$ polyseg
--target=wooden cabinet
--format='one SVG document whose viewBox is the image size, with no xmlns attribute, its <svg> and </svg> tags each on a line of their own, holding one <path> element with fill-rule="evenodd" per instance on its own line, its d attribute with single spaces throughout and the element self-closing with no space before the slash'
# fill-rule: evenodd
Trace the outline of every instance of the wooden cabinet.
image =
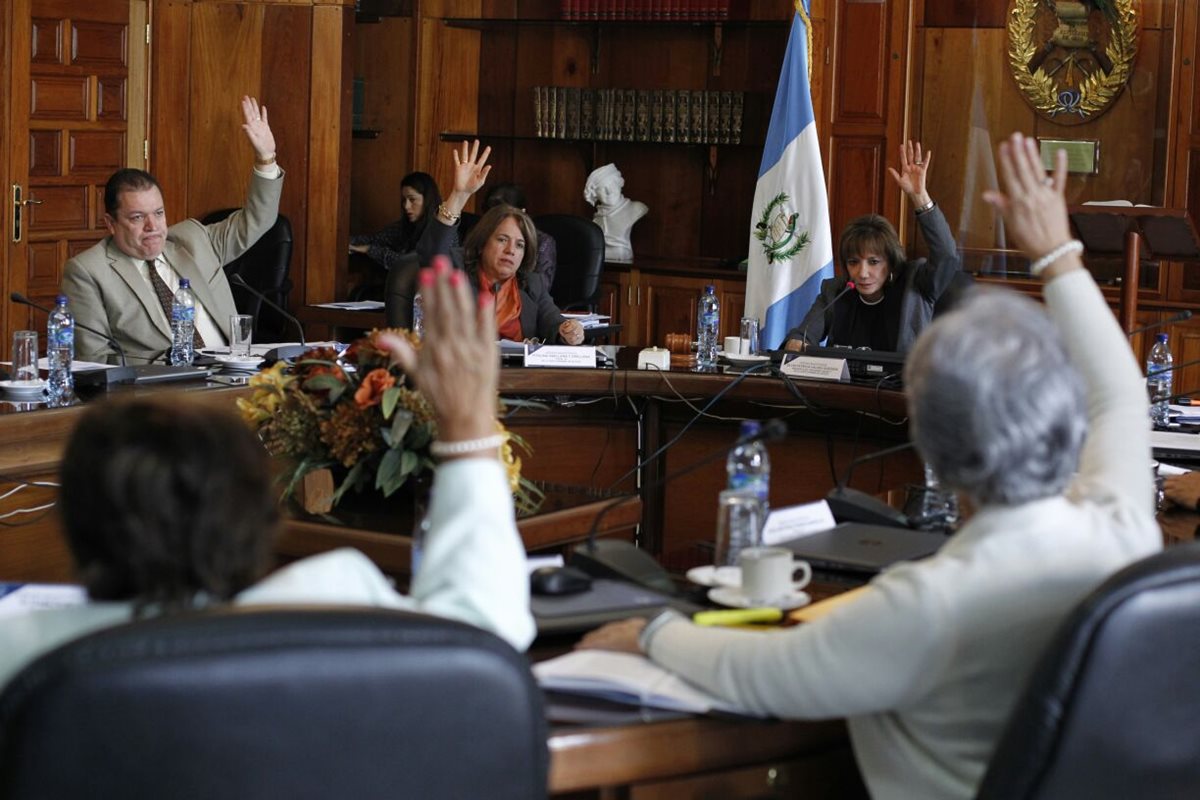
<svg viewBox="0 0 1200 800">
<path fill-rule="evenodd" d="M 664 346 L 669 333 L 695 334 L 697 305 L 706 285 L 714 285 L 721 307 L 721 336 L 738 335 L 745 297 L 744 274 L 735 272 L 706 270 L 685 266 L 655 266 L 643 267 L 634 266 L 606 269 L 602 282 L 601 310 L 623 325 L 620 343 L 629 346 Z M 605 308 L 605 303 L 613 303 L 610 310 Z"/>
</svg>

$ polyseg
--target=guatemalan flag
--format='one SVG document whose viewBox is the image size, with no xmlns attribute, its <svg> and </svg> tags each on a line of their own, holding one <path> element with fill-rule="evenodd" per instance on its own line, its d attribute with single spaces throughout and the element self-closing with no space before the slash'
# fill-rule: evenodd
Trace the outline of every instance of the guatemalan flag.
<svg viewBox="0 0 1200 800">
<path fill-rule="evenodd" d="M 760 319 L 762 347 L 772 349 L 780 347 L 787 331 L 798 324 L 817 297 L 821 280 L 833 276 L 833 258 L 827 196 L 809 83 L 810 22 L 809 11 L 811 0 L 798 0 L 777 90 L 754 197 L 749 251 L 745 314 Z"/>
</svg>

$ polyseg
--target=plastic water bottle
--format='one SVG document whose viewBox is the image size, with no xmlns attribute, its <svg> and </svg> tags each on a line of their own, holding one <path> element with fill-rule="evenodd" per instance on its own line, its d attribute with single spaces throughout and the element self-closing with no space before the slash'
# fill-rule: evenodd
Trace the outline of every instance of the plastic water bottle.
<svg viewBox="0 0 1200 800">
<path fill-rule="evenodd" d="M 1147 385 L 1150 403 L 1150 414 L 1152 422 L 1157 426 L 1167 426 L 1169 418 L 1169 403 L 1172 393 L 1173 373 L 1172 368 L 1173 360 L 1168 344 L 1168 336 L 1164 333 L 1157 335 L 1157 341 L 1151 350 L 1146 363 Z"/>
<path fill-rule="evenodd" d="M 714 285 L 707 285 L 698 303 L 697 316 L 697 371 L 708 371 L 715 370 L 717 363 L 717 354 L 720 325 L 720 309 Z"/>
<path fill-rule="evenodd" d="M 71 367 L 74 353 L 74 319 L 68 307 L 68 297 L 60 293 L 56 299 L 56 305 L 49 316 L 47 333 L 48 391 L 51 405 L 68 405 L 74 397 Z"/>
<path fill-rule="evenodd" d="M 413 301 L 413 308 L 411 330 L 417 337 L 423 339 L 424 330 L 423 313 L 423 295 L 418 291 L 414 296 Z"/>
<path fill-rule="evenodd" d="M 172 346 L 170 352 L 170 365 L 191 365 L 194 355 L 195 298 L 190 288 L 190 279 L 181 278 L 178 289 L 174 295 L 171 314 Z"/>
<path fill-rule="evenodd" d="M 959 516 L 957 497 L 954 492 L 943 488 L 932 467 L 927 462 L 924 466 L 924 477 L 925 483 L 919 520 L 920 527 L 927 529 L 935 529 L 951 531 L 956 528 Z"/>
<path fill-rule="evenodd" d="M 760 439 L 733 447 L 726 460 L 727 478 L 727 488 L 733 490 L 750 490 L 757 496 L 762 504 L 764 518 L 769 501 L 770 469 L 770 459 L 765 445 Z M 759 421 L 747 420 L 741 423 L 740 438 L 758 435 L 762 429 Z"/>
</svg>

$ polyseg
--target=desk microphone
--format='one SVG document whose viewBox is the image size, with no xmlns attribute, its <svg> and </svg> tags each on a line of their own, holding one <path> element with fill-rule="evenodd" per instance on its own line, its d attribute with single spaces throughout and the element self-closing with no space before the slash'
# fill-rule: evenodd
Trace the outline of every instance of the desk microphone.
<svg viewBox="0 0 1200 800">
<path fill-rule="evenodd" d="M 115 350 L 119 357 L 121 367 L 127 367 L 126 355 L 123 348 L 117 340 L 109 335 L 91 327 L 75 321 L 75 326 L 100 337 Z M 39 310 L 49 315 L 51 310 L 31 300 L 19 291 L 12 291 L 10 295 L 10 300 Z"/>
<path fill-rule="evenodd" d="M 857 286 L 854 281 L 848 280 L 843 288 L 832 300 L 825 304 L 821 312 L 822 317 L 835 306 L 838 301 Z M 808 324 L 802 331 L 802 339 L 805 350 L 809 347 L 809 342 L 807 338 Z"/>
<path fill-rule="evenodd" d="M 869 494 L 848 487 L 854 469 L 861 464 L 893 455 L 911 449 L 913 445 L 912 441 L 860 456 L 851 461 L 838 485 L 826 495 L 826 501 L 835 519 L 839 522 L 847 521 L 895 527 L 912 527 L 912 523 L 908 516 Z"/>
<path fill-rule="evenodd" d="M 303 326 L 298 318 L 273 301 L 264 293 L 247 283 L 240 274 L 235 273 L 229 276 L 230 283 L 248 291 L 270 307 L 294 325 L 298 331 L 301 345 L 307 348 Z"/>
<path fill-rule="evenodd" d="M 638 495 L 626 495 L 613 500 L 598 511 L 588 532 L 586 542 L 573 550 L 569 563 L 594 576 L 624 579 L 670 595 L 676 594 L 674 582 L 653 557 L 630 542 L 618 539 L 597 540 L 596 535 L 600 522 L 607 513 L 633 500 Z M 730 446 L 715 449 L 698 460 L 666 476 L 660 485 L 664 486 L 668 483 L 690 473 L 738 447 L 758 441 L 778 441 L 786 437 L 789 428 L 781 419 L 770 419 L 763 422 L 759 431 L 741 436 Z"/>
<path fill-rule="evenodd" d="M 1183 310 L 1166 319 L 1138 327 L 1125 334 L 1128 338 L 1144 332 L 1190 319 L 1193 315 L 1193 312 L 1189 310 Z"/>
</svg>

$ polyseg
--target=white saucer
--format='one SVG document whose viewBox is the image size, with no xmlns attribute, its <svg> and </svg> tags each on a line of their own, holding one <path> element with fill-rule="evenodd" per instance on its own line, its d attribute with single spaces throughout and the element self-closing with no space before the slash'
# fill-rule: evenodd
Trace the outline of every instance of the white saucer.
<svg viewBox="0 0 1200 800">
<path fill-rule="evenodd" d="M 726 353 L 721 356 L 733 365 L 740 366 L 749 366 L 765 362 L 770 360 L 770 356 L 762 354 L 750 355 L 730 354 Z"/>
<path fill-rule="evenodd" d="M 263 357 L 254 355 L 248 356 L 236 356 L 229 354 L 216 354 L 211 357 L 220 363 L 233 366 L 250 367 L 256 366 L 263 361 Z"/>
<path fill-rule="evenodd" d="M 42 397 L 47 385 L 43 379 L 36 382 L 15 382 L 10 380 L 0 381 L 0 387 L 6 394 L 17 398 L 32 399 Z"/>
<path fill-rule="evenodd" d="M 708 587 L 722 586 L 727 587 L 740 587 L 741 581 L 741 572 L 739 566 L 727 566 L 718 568 L 713 565 L 703 565 L 687 571 L 686 576 L 691 582 Z"/>
<path fill-rule="evenodd" d="M 811 602 L 811 597 L 804 591 L 792 591 L 770 603 L 764 603 L 754 602 L 743 594 L 740 588 L 720 586 L 709 590 L 708 597 L 711 601 L 728 607 L 741 608 L 767 607 L 778 608 L 785 611 L 805 606 Z"/>
</svg>

